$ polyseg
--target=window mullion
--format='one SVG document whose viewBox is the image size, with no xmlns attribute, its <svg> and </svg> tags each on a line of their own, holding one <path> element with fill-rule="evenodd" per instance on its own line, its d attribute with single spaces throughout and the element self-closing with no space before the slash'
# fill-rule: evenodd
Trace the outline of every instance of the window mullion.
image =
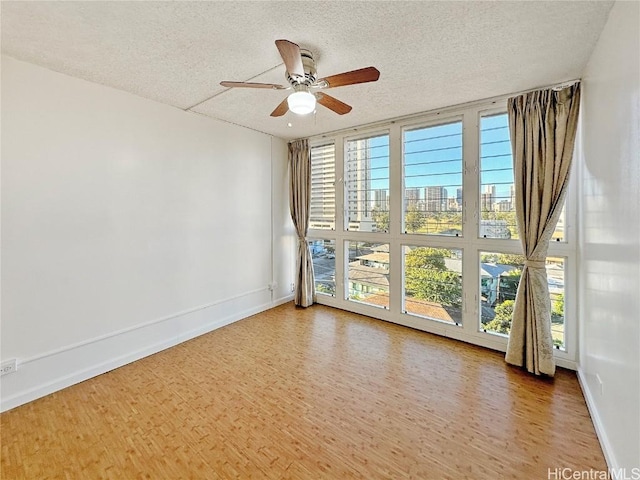
<svg viewBox="0 0 640 480">
<path fill-rule="evenodd" d="M 479 305 L 478 297 L 480 277 L 478 263 L 478 250 L 477 246 L 479 218 L 478 200 L 479 194 L 479 133 L 478 129 L 479 121 L 479 115 L 477 109 L 472 109 L 465 112 L 463 118 L 463 223 L 464 254 L 465 260 L 463 264 L 463 329 L 470 334 L 474 334 L 478 331 Z"/>
<path fill-rule="evenodd" d="M 390 157 L 390 192 L 389 196 L 390 200 L 390 235 L 391 239 L 390 248 L 390 310 L 392 314 L 399 315 L 402 310 L 402 292 L 403 278 L 401 249 L 399 243 L 402 225 L 402 194 L 403 188 L 402 173 L 402 135 L 400 125 L 392 125 L 389 132 L 389 137 L 390 147 L 389 151 Z"/>
</svg>

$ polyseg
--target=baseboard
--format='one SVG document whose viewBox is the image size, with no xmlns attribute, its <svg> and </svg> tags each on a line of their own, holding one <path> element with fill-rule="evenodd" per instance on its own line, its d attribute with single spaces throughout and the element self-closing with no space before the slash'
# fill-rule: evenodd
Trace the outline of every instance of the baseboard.
<svg viewBox="0 0 640 480">
<path fill-rule="evenodd" d="M 237 296 L 149 322 L 127 329 L 24 360 L 18 359 L 18 371 L 0 378 L 0 412 L 6 411 L 138 360 L 253 315 L 293 300 L 293 295 L 271 300 L 271 293 L 266 289 L 257 289 Z"/>
<path fill-rule="evenodd" d="M 620 471 L 620 467 L 617 462 L 612 447 L 605 430 L 599 414 L 596 405 L 583 369 L 578 365 L 577 372 L 578 380 L 590 415 L 608 467 L 612 471 Z"/>
</svg>

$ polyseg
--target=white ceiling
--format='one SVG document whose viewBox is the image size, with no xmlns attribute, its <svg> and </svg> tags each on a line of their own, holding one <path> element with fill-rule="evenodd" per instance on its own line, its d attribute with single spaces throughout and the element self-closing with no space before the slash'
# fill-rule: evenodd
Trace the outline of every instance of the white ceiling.
<svg viewBox="0 0 640 480">
<path fill-rule="evenodd" d="M 21 2 L 1 1 L 2 53 L 66 74 L 119 89 L 183 109 L 202 114 L 287 139 L 309 136 L 579 78 L 598 38 L 613 2 L 607 1 L 494 2 L 372 1 L 361 2 L 327 1 L 98 2 Z M 375 65 L 381 73 L 379 82 L 335 88 L 326 92 L 353 106 L 352 112 L 342 117 L 318 105 L 317 114 L 301 117 L 290 113 L 277 119 L 268 115 L 288 95 L 286 91 L 247 89 L 225 89 L 218 84 L 224 80 L 284 83 L 285 68 L 273 41 L 282 37 L 314 52 L 319 77 Z"/>
</svg>

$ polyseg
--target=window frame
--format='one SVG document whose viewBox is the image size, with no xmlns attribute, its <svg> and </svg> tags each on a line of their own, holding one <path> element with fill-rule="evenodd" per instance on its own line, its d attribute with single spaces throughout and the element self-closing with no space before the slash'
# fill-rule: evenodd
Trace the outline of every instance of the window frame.
<svg viewBox="0 0 640 480">
<path fill-rule="evenodd" d="M 320 296 L 318 303 L 437 334 L 500 351 L 506 351 L 507 339 L 480 331 L 479 298 L 479 260 L 481 251 L 522 254 L 521 240 L 479 238 L 480 144 L 480 116 L 507 112 L 507 95 L 496 98 L 467 104 L 336 132 L 310 139 L 312 145 L 334 141 L 336 167 L 336 231 L 309 229 L 309 237 L 335 240 L 336 249 L 336 297 Z M 448 123 L 459 118 L 463 120 L 463 192 L 462 237 L 405 233 L 402 231 L 403 217 L 404 161 L 403 130 Z M 459 249 L 463 251 L 463 320 L 462 327 L 403 314 L 404 279 L 402 245 Z M 389 134 L 389 232 L 349 231 L 345 229 L 346 210 L 345 199 L 345 157 L 346 141 L 378 136 L 382 134 Z M 348 257 L 345 253 L 345 241 L 360 241 L 389 244 L 390 263 L 389 282 L 390 305 L 388 310 L 344 299 L 348 284 Z M 565 242 L 551 242 L 548 255 L 565 257 L 565 350 L 553 349 L 558 366 L 575 368 L 577 358 L 576 249 L 576 175 L 575 171 L 577 162 L 573 162 L 566 202 Z"/>
<path fill-rule="evenodd" d="M 410 233 L 406 231 L 406 213 L 404 203 L 406 190 L 405 165 L 405 132 L 430 128 L 460 122 L 462 128 L 461 139 L 462 156 L 461 185 L 463 192 L 463 205 L 461 206 L 462 226 L 464 227 L 465 210 L 464 203 L 465 198 L 464 187 L 465 159 L 464 153 L 465 149 L 464 115 L 460 114 L 452 114 L 447 116 L 431 118 L 429 120 L 403 125 L 400 129 L 402 150 L 400 159 L 402 179 L 402 187 L 399 193 L 401 194 L 401 233 L 404 235 L 420 235 L 437 238 L 444 237 L 450 237 L 457 238 L 464 237 L 464 229 L 460 236 L 443 235 L 439 234 Z"/>
<path fill-rule="evenodd" d="M 385 232 L 373 232 L 358 230 L 349 230 L 348 226 L 349 220 L 348 193 L 347 168 L 347 158 L 346 151 L 348 142 L 363 140 L 384 136 L 386 135 L 389 139 L 389 157 L 388 161 L 389 175 L 389 203 L 392 199 L 391 190 L 391 138 L 389 129 L 373 129 L 375 130 L 363 131 L 361 133 L 342 138 L 342 162 L 340 171 L 342 182 L 342 200 L 343 204 L 342 211 L 343 218 L 341 223 L 343 232 L 362 234 L 362 233 L 369 234 L 381 234 L 386 235 L 390 233 L 389 231 Z M 391 210 L 389 207 L 389 222 L 392 223 L 391 214 Z M 337 170 L 337 161 L 336 168 Z"/>
</svg>

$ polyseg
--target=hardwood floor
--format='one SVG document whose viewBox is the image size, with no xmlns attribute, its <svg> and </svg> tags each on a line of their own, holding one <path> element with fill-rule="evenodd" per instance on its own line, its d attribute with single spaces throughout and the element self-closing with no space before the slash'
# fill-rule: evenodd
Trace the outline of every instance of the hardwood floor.
<svg viewBox="0 0 640 480">
<path fill-rule="evenodd" d="M 142 360 L 1 414 L 1 479 L 255 479 L 548 479 L 548 469 L 605 470 L 606 465 L 574 372 L 559 370 L 554 380 L 542 380 L 505 365 L 502 354 L 346 312 L 317 305 L 303 311 L 288 304 L 231 325 Z"/>
</svg>

